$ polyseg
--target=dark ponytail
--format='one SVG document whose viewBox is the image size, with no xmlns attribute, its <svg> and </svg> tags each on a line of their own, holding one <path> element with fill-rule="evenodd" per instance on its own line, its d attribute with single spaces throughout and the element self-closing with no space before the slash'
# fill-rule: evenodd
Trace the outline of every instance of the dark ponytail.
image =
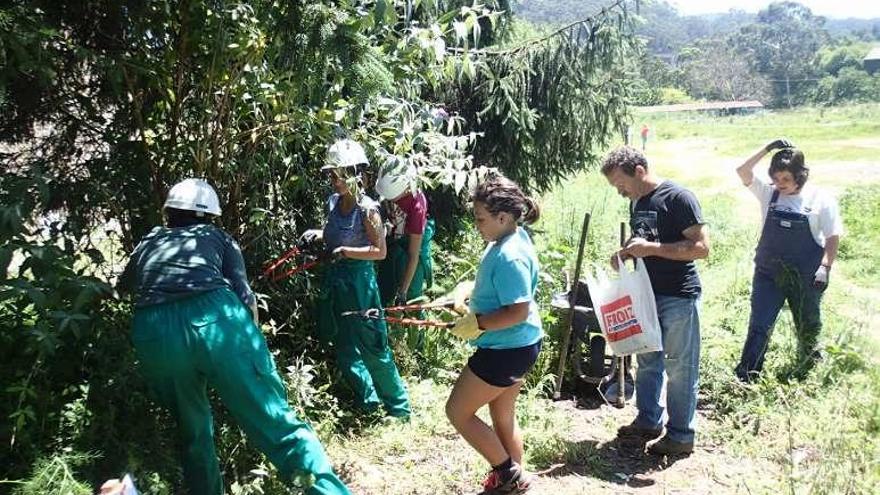
<svg viewBox="0 0 880 495">
<path fill-rule="evenodd" d="M 511 214 L 515 221 L 527 224 L 532 224 L 540 218 L 540 208 L 534 199 L 525 195 L 517 184 L 499 173 L 493 173 L 478 185 L 471 197 L 472 201 L 484 204 L 488 212 L 494 215 L 504 212 Z"/>
<path fill-rule="evenodd" d="M 536 222 L 540 217 L 540 208 L 536 201 L 531 197 L 525 196 L 526 206 L 526 210 L 522 219 L 523 223 L 528 224 L 532 224 Z"/>
</svg>

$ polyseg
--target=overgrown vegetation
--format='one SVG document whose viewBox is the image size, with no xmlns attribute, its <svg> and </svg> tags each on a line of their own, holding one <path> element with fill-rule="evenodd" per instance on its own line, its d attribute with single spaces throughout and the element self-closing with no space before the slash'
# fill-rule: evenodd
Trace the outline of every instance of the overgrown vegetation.
<svg viewBox="0 0 880 495">
<path fill-rule="evenodd" d="M 462 0 L 277 2 L 271 1 L 81 1 L 16 0 L 0 7 L 0 144 L 4 170 L 0 184 L 0 380 L 4 384 L 0 415 L 7 419 L 0 430 L 0 480 L 40 480 L 43 463 L 68 465 L 75 478 L 94 485 L 131 469 L 151 493 L 175 493 L 180 480 L 172 421 L 147 396 L 126 335 L 131 306 L 108 296 L 126 255 L 146 230 L 161 222 L 161 207 L 167 187 L 187 176 L 205 177 L 219 190 L 224 213 L 219 222 L 241 243 L 250 274 L 288 247 L 302 230 L 320 224 L 327 185 L 318 171 L 329 143 L 346 135 L 363 142 L 375 166 L 389 160 L 414 163 L 430 194 L 442 244 L 453 250 L 474 246 L 461 240 L 462 191 L 473 183 L 478 166 L 496 166 L 540 189 L 568 173 L 588 167 L 626 117 L 627 83 L 616 70 L 631 48 L 628 12 L 620 2 L 544 39 L 521 39 L 510 28 L 510 4 L 503 0 L 476 3 Z M 266 332 L 298 410 L 327 437 L 359 430 L 365 421 L 348 414 L 348 392 L 331 364 L 331 352 L 312 338 L 313 277 L 303 276 L 278 284 L 255 278 Z M 278 482 L 262 473 L 265 466 L 221 408 L 216 411 L 218 450 L 228 484 L 234 493 L 273 492 Z M 409 377 L 445 380 L 463 351 L 444 337 L 431 343 L 423 356 L 402 355 Z M 454 255 L 440 252 L 438 262 L 454 263 Z M 501 56 L 489 52 L 520 46 Z"/>
<path fill-rule="evenodd" d="M 588 259 L 600 264 L 616 245 L 618 222 L 625 218 L 625 205 L 598 174 L 574 175 L 594 163 L 629 118 L 627 105 L 637 93 L 628 21 L 635 10 L 625 2 L 560 31 L 535 31 L 509 19 L 509 2 L 420 1 L 228 2 L 66 2 L 19 0 L 0 8 L 0 148 L 5 172 L 0 177 L 0 381 L 4 384 L 0 406 L 0 486 L 23 493 L 90 493 L 103 480 L 131 470 L 146 494 L 176 494 L 180 482 L 173 423 L 148 397 L 127 339 L 130 304 L 109 297 L 116 272 L 141 234 L 160 221 L 160 207 L 166 187 L 187 175 L 205 176 L 220 189 L 224 206 L 223 226 L 241 242 L 251 273 L 290 244 L 298 231 L 319 224 L 324 185 L 317 174 L 327 143 L 346 133 L 365 143 L 374 162 L 392 159 L 418 164 L 442 229 L 436 295 L 473 272 L 482 244 L 466 224 L 459 193 L 473 180 L 476 165 L 496 165 L 539 192 L 564 178 L 564 186 L 545 196 L 545 217 L 534 233 L 543 265 L 541 307 L 563 286 L 562 270 L 571 264 L 584 208 L 593 212 Z M 869 163 L 878 129 L 876 104 L 731 118 L 650 117 L 658 140 L 677 140 L 671 148 L 651 141 L 652 163 L 679 163 L 699 151 L 691 174 L 680 177 L 701 195 L 713 232 L 713 258 L 705 264 L 707 339 L 703 393 L 714 414 L 706 433 L 744 456 L 758 456 L 788 469 L 777 485 L 826 491 L 868 492 L 877 487 L 878 384 L 865 301 L 851 294 L 876 285 L 877 214 L 865 215 L 866 206 L 879 204 L 876 189 L 847 189 L 842 203 L 851 236 L 844 241 L 836 279 L 849 292 L 830 293 L 825 363 L 807 381 L 778 384 L 792 351 L 789 324 L 783 318 L 768 365 L 768 379 L 751 389 L 738 389 L 729 372 L 744 330 L 753 226 L 736 212 L 736 196 L 704 173 L 720 158 L 741 157 L 772 134 L 787 133 L 813 160 Z M 396 338 L 395 347 L 417 411 L 412 425 L 353 415 L 328 350 L 314 340 L 310 325 L 315 279 L 308 274 L 280 284 L 257 280 L 265 330 L 298 413 L 313 423 L 338 460 L 368 450 L 388 457 L 381 462 L 342 463 L 343 477 L 359 484 L 371 476 L 393 476 L 400 465 L 420 473 L 412 485 L 390 478 L 383 493 L 470 487 L 484 466 L 472 450 L 453 470 L 423 471 L 463 446 L 443 416 L 442 401 L 469 350 L 443 333 L 430 332 L 425 350 L 417 355 Z M 549 336 L 520 409 L 532 466 L 584 461 L 613 478 L 594 447 L 566 442 L 568 419 L 543 398 L 557 353 L 555 314 L 542 310 Z M 285 493 L 263 457 L 250 448 L 223 408 L 216 408 L 218 453 L 231 494 Z M 821 52 L 824 67 L 838 79 L 855 70 L 849 58 Z M 434 448 L 422 458 L 412 444 L 424 442 Z M 827 428 L 824 417 L 841 418 Z"/>
</svg>

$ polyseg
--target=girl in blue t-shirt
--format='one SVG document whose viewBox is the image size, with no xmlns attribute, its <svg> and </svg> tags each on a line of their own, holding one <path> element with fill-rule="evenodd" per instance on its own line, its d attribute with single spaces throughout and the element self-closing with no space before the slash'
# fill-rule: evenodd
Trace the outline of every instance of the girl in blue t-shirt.
<svg viewBox="0 0 880 495">
<path fill-rule="evenodd" d="M 493 175 L 478 186 L 472 197 L 476 228 L 488 245 L 482 257 L 472 290 L 456 290 L 457 308 L 464 313 L 452 330 L 455 335 L 471 341 L 477 348 L 459 377 L 446 404 L 446 413 L 454 427 L 491 465 L 492 469 L 484 484 L 484 494 L 521 493 L 529 489 L 529 480 L 522 467 L 523 441 L 515 417 L 515 402 L 526 374 L 534 364 L 541 349 L 542 330 L 535 295 L 538 278 L 538 263 L 534 248 L 528 235 L 518 224 L 535 222 L 539 216 L 539 208 L 533 199 L 526 197 L 515 183 L 500 175 Z M 488 403 L 492 422 L 492 428 L 476 416 L 476 411 Z M 465 307 L 462 302 L 469 295 L 470 303 Z"/>
</svg>

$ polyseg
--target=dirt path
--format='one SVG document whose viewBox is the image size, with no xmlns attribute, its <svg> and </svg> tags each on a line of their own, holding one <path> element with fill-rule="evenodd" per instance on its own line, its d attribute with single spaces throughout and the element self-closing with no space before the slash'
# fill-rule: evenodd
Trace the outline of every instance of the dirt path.
<svg viewBox="0 0 880 495">
<path fill-rule="evenodd" d="M 529 493 L 537 495 L 578 495 L 587 493 L 666 494 L 713 494 L 766 493 L 781 475 L 777 466 L 768 462 L 733 457 L 725 448 L 706 439 L 715 426 L 708 411 L 698 408 L 698 427 L 705 435 L 697 442 L 696 451 L 690 456 L 660 457 L 645 453 L 643 445 L 623 444 L 615 438 L 616 428 L 631 421 L 636 413 L 632 400 L 623 410 L 611 407 L 596 397 L 585 401 L 565 400 L 554 402 L 542 399 L 536 407 L 551 408 L 568 428 L 564 433 L 558 462 L 548 466 L 529 466 L 539 472 Z M 416 414 L 410 424 L 379 424 L 350 438 L 331 444 L 328 450 L 340 473 L 355 494 L 421 494 L 476 495 L 486 466 L 484 461 L 464 442 L 442 417 L 446 389 L 421 384 L 410 386 Z"/>
<path fill-rule="evenodd" d="M 695 453 L 689 456 L 661 457 L 646 454 L 641 445 L 623 444 L 614 438 L 614 429 L 608 430 L 609 423 L 620 425 L 628 423 L 637 413 L 631 402 L 623 409 L 616 409 L 593 400 L 587 403 L 570 401 L 558 402 L 554 406 L 566 411 L 574 426 L 568 436 L 570 442 L 578 445 L 584 454 L 575 462 L 565 465 L 539 477 L 534 490 L 535 494 L 557 495 L 561 494 L 596 493 L 668 494 L 672 493 L 705 494 L 761 492 L 761 479 L 776 479 L 775 466 L 767 464 L 758 465 L 753 461 L 734 458 L 725 452 L 723 446 L 698 441 Z M 702 428 L 711 424 L 704 411 L 698 411 L 698 421 Z"/>
</svg>

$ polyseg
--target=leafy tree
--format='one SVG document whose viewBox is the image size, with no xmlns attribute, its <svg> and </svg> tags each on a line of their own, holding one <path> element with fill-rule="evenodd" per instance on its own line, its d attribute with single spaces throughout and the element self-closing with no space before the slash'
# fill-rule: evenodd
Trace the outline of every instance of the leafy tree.
<svg viewBox="0 0 880 495">
<path fill-rule="evenodd" d="M 880 100 L 880 75 L 870 75 L 861 68 L 851 67 L 843 67 L 836 76 L 827 76 L 820 80 L 813 97 L 816 102 L 833 105 L 851 102 L 875 102 Z"/>
<path fill-rule="evenodd" d="M 764 78 L 752 70 L 747 60 L 724 39 L 713 38 L 700 41 L 693 46 L 682 51 L 679 60 L 689 94 L 697 98 L 719 100 L 742 100 L 755 99 L 761 101 L 767 101 L 770 94 L 770 85 Z"/>
<path fill-rule="evenodd" d="M 842 69 L 847 67 L 856 68 L 862 68 L 864 56 L 871 50 L 871 44 L 857 41 L 851 38 L 844 38 L 831 45 L 825 46 L 816 54 L 816 65 L 821 72 L 835 76 L 837 76 Z"/>
<path fill-rule="evenodd" d="M 880 96 L 879 78 L 873 77 L 863 69 L 863 57 L 871 50 L 871 44 L 851 38 L 840 38 L 830 45 L 822 48 L 816 55 L 815 64 L 824 76 L 819 81 L 810 96 L 815 103 L 832 105 L 850 102 L 859 102 L 876 101 Z"/>
<path fill-rule="evenodd" d="M 272 1 L 13 0 L 0 7 L 0 150 L 4 166 L 0 188 L 0 379 L 5 385 L 0 415 L 9 419 L 0 430 L 2 479 L 25 476 L 36 459 L 61 451 L 98 451 L 104 455 L 81 468 L 93 482 L 130 466 L 173 490 L 177 473 L 167 422 L 147 397 L 124 331 L 130 317 L 130 305 L 106 297 L 126 255 L 145 231 L 159 222 L 166 188 L 184 176 L 203 176 L 217 186 L 224 204 L 223 226 L 241 242 L 252 273 L 290 244 L 296 233 L 320 222 L 325 183 L 318 172 L 328 143 L 345 134 L 364 142 L 373 161 L 402 160 L 419 165 L 423 180 L 452 198 L 475 176 L 474 165 L 494 165 L 540 189 L 570 172 L 590 165 L 625 115 L 629 91 L 619 69 L 629 50 L 628 15 L 620 5 L 538 40 L 506 42 L 508 3 L 423 0 L 280 2 Z M 315 421 L 337 422 L 335 403 L 320 391 L 335 386 L 335 375 L 322 363 L 325 349 L 310 339 L 311 288 L 307 277 L 276 284 L 256 278 L 270 341 L 282 360 L 313 359 L 321 385 L 295 391 L 295 396 L 316 394 L 301 410 Z M 220 452 L 229 459 L 229 479 L 239 479 L 261 461 L 224 422 L 224 412 L 218 411 Z"/>
<path fill-rule="evenodd" d="M 657 56 L 669 63 L 674 64 L 676 55 L 684 47 L 701 38 L 724 35 L 738 30 L 741 26 L 754 21 L 754 15 L 741 10 L 733 9 L 727 13 L 696 16 L 681 16 L 676 7 L 666 0 L 644 0 L 639 2 L 635 11 L 639 19 L 635 28 L 636 35 L 645 40 L 647 53 Z M 604 2 L 600 0 L 522 0 L 516 7 L 516 14 L 534 23 L 557 25 L 587 16 L 603 7 Z"/>
<path fill-rule="evenodd" d="M 626 60 L 634 51 L 633 39 L 626 37 L 627 11 L 614 12 L 606 9 L 597 15 L 570 24 L 538 40 L 529 40 L 507 48 L 482 52 L 473 77 L 462 84 L 453 96 L 455 109 L 483 135 L 476 143 L 475 156 L 479 164 L 499 168 L 519 183 L 542 190 L 571 173 L 596 163 L 600 151 L 626 120 L 626 107 L 631 98 Z"/>
<path fill-rule="evenodd" d="M 827 42 L 828 36 L 824 29 L 824 18 L 813 15 L 810 9 L 796 2 L 783 1 L 770 4 L 767 8 L 759 12 L 755 23 L 743 27 L 734 39 L 737 47 L 751 60 L 754 68 L 766 77 L 780 83 L 775 89 L 776 101 L 792 106 L 794 102 L 792 94 L 792 81 L 808 78 L 814 74 L 815 69 L 812 64 L 813 56 L 823 44 Z"/>
<path fill-rule="evenodd" d="M 836 38 L 843 37 L 852 37 L 864 41 L 880 40 L 880 18 L 865 19 L 859 18 L 828 18 L 825 25 L 828 31 L 831 36 Z"/>
<path fill-rule="evenodd" d="M 634 103 L 641 105 L 653 105 L 666 103 L 663 93 L 663 88 L 683 90 L 686 86 L 683 72 L 680 67 L 674 67 L 657 56 L 642 50 L 638 59 L 633 62 L 635 66 L 634 70 L 638 72 L 638 76 L 632 81 Z"/>
</svg>

